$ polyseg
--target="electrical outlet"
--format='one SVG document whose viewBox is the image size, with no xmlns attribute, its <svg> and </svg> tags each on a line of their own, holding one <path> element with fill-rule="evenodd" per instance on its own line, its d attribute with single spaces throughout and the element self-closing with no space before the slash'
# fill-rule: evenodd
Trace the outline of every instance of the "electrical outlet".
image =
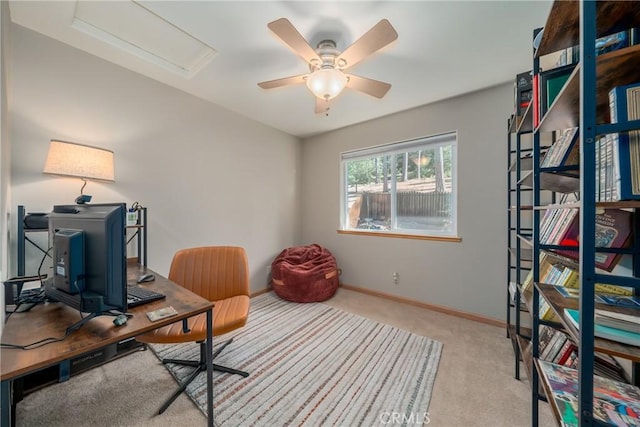
<svg viewBox="0 0 640 427">
<path fill-rule="evenodd" d="M 393 283 L 397 285 L 399 282 L 399 274 L 396 272 L 395 271 L 392 275 L 393 281 Z"/>
</svg>

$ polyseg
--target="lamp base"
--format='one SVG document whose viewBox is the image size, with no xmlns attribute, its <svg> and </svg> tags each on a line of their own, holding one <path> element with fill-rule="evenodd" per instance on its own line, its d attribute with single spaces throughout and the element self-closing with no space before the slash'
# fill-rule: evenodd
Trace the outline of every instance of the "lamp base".
<svg viewBox="0 0 640 427">
<path fill-rule="evenodd" d="M 91 201 L 92 197 L 91 195 L 86 195 L 82 194 L 75 199 L 76 204 L 83 204 L 87 203 Z"/>
</svg>

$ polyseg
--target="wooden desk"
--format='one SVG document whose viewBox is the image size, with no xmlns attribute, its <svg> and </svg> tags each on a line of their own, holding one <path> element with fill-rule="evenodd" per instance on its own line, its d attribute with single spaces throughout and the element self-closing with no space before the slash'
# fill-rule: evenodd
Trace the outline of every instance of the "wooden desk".
<svg viewBox="0 0 640 427">
<path fill-rule="evenodd" d="M 213 303 L 183 288 L 145 267 L 128 264 L 128 283 L 134 282 L 139 275 L 146 272 L 155 274 L 156 281 L 140 285 L 167 295 L 165 299 L 142 305 L 127 311 L 134 316 L 129 318 L 126 324 L 118 327 L 113 324 L 114 317 L 102 316 L 92 319 L 64 340 L 52 343 L 30 350 L 10 349 L 4 348 L 0 349 L 1 410 L 2 426 L 12 425 L 11 394 L 11 383 L 18 378 L 104 347 L 178 321 L 206 312 L 207 316 L 208 339 L 206 347 L 207 363 L 208 425 L 213 427 L 212 359 Z M 42 305 L 38 305 L 28 312 L 12 314 L 3 329 L 2 342 L 11 344 L 24 345 L 49 337 L 63 337 L 67 327 L 80 320 L 78 311 L 60 303 L 50 303 Z M 178 311 L 178 315 L 152 322 L 147 319 L 146 312 L 171 305 Z"/>
</svg>

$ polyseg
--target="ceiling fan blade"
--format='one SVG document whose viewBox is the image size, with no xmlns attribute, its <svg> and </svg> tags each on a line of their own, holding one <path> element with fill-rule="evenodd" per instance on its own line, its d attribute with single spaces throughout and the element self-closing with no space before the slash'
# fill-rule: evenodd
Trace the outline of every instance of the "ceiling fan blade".
<svg viewBox="0 0 640 427">
<path fill-rule="evenodd" d="M 305 83 L 306 77 L 307 79 L 308 74 L 304 74 L 302 75 L 292 76 L 290 77 L 277 79 L 258 83 L 258 87 L 259 86 L 264 89 L 270 89 L 289 85 Z"/>
<path fill-rule="evenodd" d="M 388 20 L 383 19 L 357 40 L 337 57 L 336 62 L 339 68 L 344 69 L 351 67 L 376 51 L 384 47 L 394 41 L 398 38 L 398 34 Z M 344 65 L 339 64 L 344 63 Z"/>
<path fill-rule="evenodd" d="M 315 51 L 306 40 L 286 18 L 281 18 L 267 24 L 268 28 L 286 44 L 297 54 L 306 61 L 315 65 L 321 64 L 321 59 Z"/>
<path fill-rule="evenodd" d="M 328 112 L 330 108 L 328 100 L 322 99 L 315 97 L 315 113 L 318 114 L 324 113 L 324 114 L 328 115 Z"/>
<path fill-rule="evenodd" d="M 391 84 L 375 80 L 353 75 L 347 74 L 348 79 L 347 87 L 367 94 L 377 98 L 381 98 L 385 96 L 388 91 L 391 87 Z"/>
</svg>

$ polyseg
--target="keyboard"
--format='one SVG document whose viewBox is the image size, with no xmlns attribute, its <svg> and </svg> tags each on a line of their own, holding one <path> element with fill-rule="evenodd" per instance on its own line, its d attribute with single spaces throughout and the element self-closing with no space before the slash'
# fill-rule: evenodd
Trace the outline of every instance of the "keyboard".
<svg viewBox="0 0 640 427">
<path fill-rule="evenodd" d="M 128 285 L 127 288 L 127 304 L 128 308 L 130 308 L 145 304 L 162 299 L 166 297 L 164 294 L 144 288 L 139 286 L 133 285 Z"/>
</svg>

